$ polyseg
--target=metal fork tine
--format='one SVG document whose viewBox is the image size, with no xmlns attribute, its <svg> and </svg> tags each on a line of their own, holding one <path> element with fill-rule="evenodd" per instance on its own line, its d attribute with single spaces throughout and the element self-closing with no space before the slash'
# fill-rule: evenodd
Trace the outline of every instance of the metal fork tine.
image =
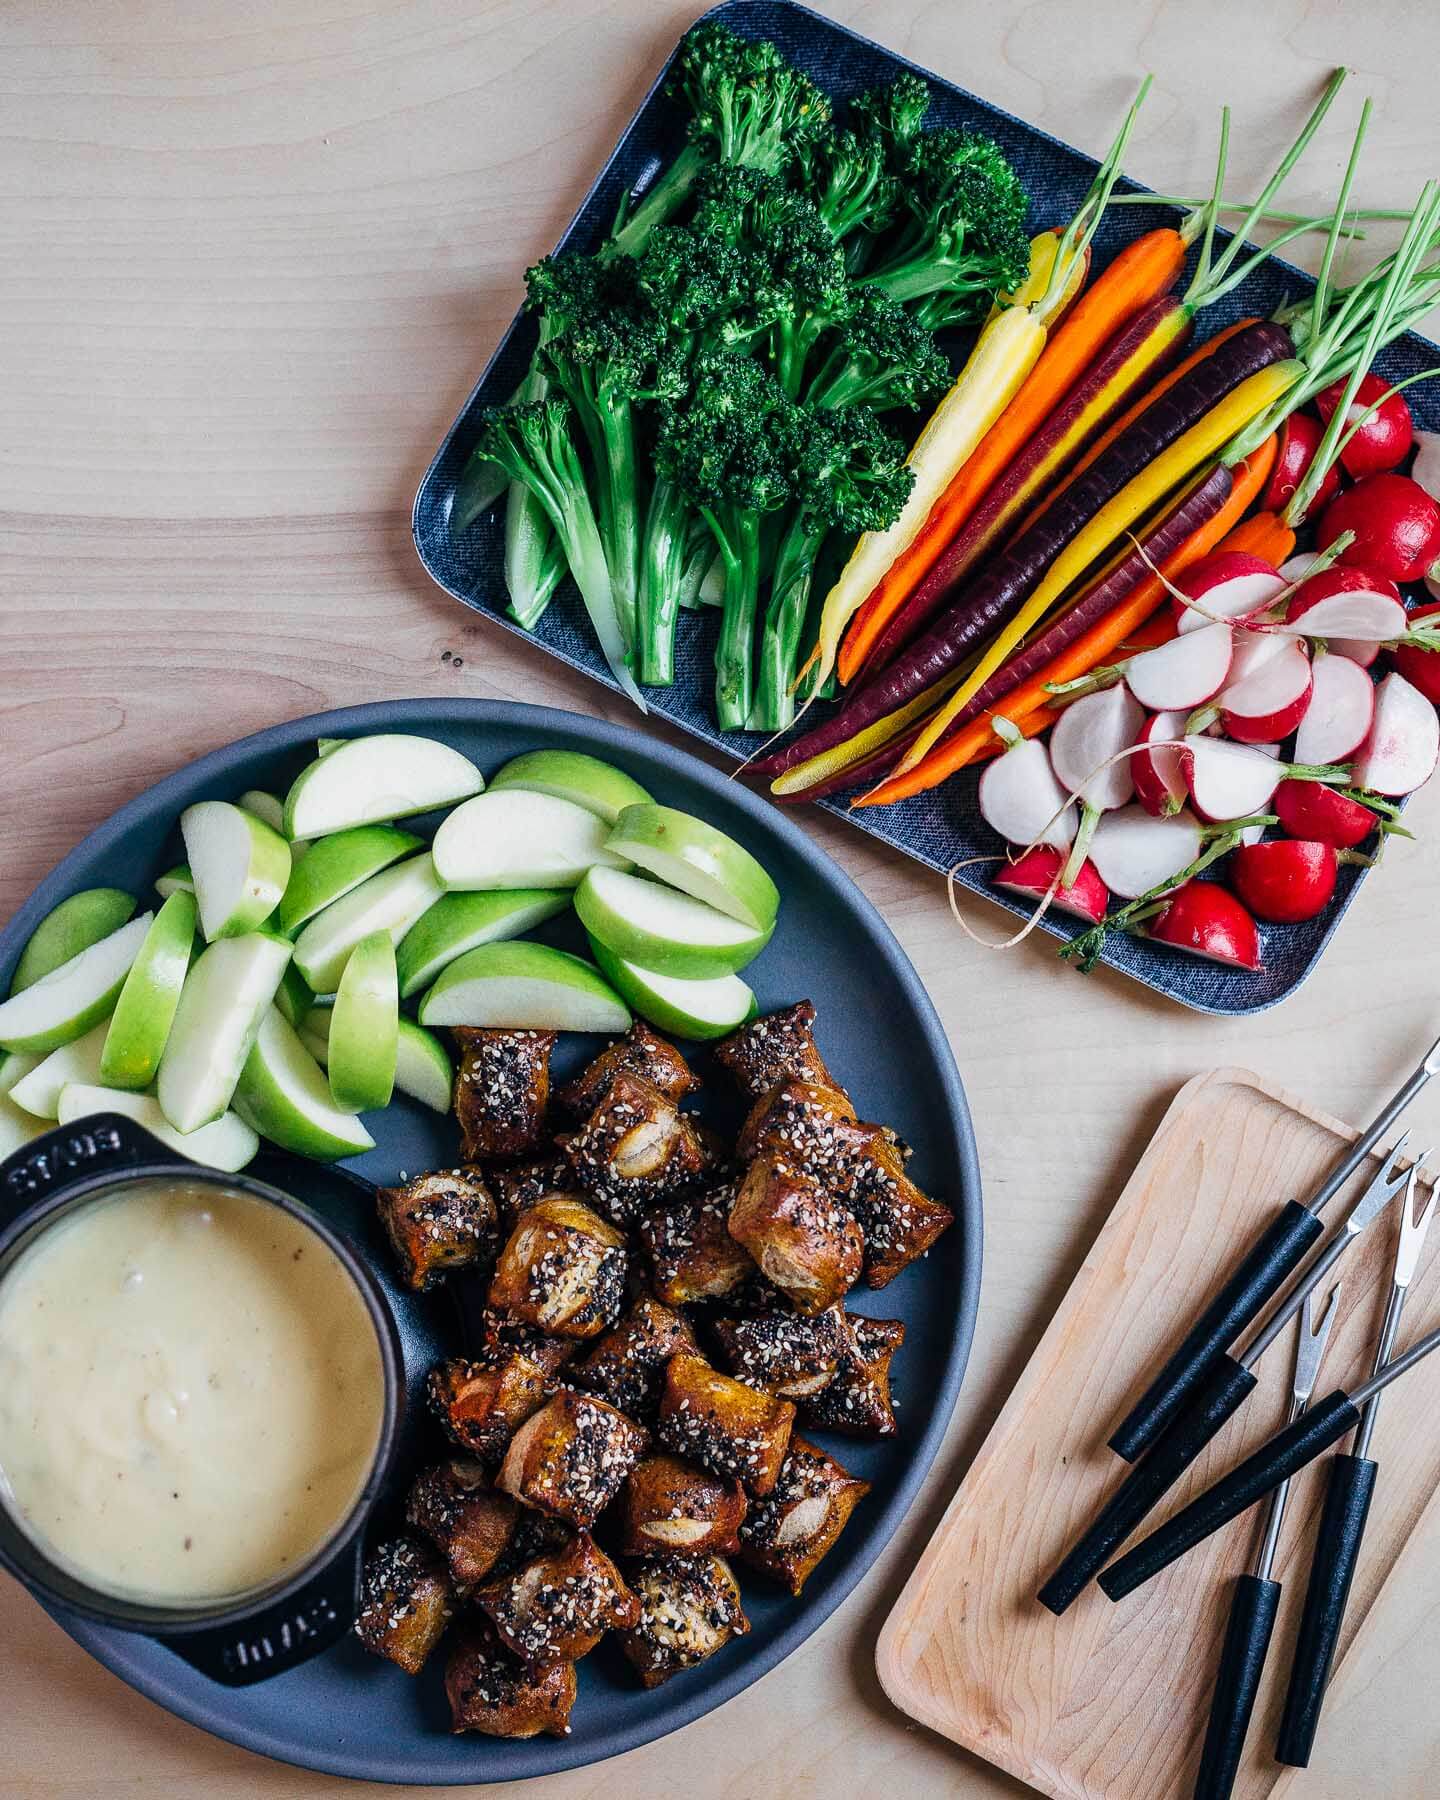
<svg viewBox="0 0 1440 1800">
<path fill-rule="evenodd" d="M 1346 1230 L 1353 1234 L 1363 1230 L 1384 1208 L 1398 1191 L 1410 1181 L 1411 1163 L 1404 1157 L 1410 1134 L 1408 1129 L 1396 1142 L 1379 1170 L 1346 1220 Z"/>
<path fill-rule="evenodd" d="M 1314 1317 L 1315 1294 L 1307 1296 L 1302 1310 L 1294 1373 L 1293 1394 L 1296 1402 L 1307 1403 L 1312 1396 L 1336 1317 L 1341 1285 L 1338 1281 L 1330 1291 L 1324 1312 L 1316 1324 Z"/>
<path fill-rule="evenodd" d="M 1427 1150 L 1417 1160 L 1410 1172 L 1410 1178 L 1402 1204 L 1400 1231 L 1396 1254 L 1393 1280 L 1396 1287 L 1408 1288 L 1415 1275 L 1426 1238 L 1440 1198 L 1440 1186 L 1432 1178 L 1428 1200 L 1417 1216 L 1414 1209 L 1415 1189 L 1431 1151 Z"/>
</svg>

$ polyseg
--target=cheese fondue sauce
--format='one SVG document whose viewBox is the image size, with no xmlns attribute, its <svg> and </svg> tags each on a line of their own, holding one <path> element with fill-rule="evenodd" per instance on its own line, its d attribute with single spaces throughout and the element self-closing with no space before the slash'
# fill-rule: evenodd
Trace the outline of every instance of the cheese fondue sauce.
<svg viewBox="0 0 1440 1800">
<path fill-rule="evenodd" d="M 0 1490 L 10 1511 L 51 1558 L 96 1589 L 142 1602 L 188 1605 L 238 1596 L 268 1585 L 310 1558 L 347 1518 L 372 1466 L 381 1430 L 385 1384 L 376 1333 L 365 1303 L 343 1265 L 309 1228 L 264 1199 L 201 1185 L 156 1180 L 79 1209 L 32 1241 L 0 1281 Z"/>
</svg>

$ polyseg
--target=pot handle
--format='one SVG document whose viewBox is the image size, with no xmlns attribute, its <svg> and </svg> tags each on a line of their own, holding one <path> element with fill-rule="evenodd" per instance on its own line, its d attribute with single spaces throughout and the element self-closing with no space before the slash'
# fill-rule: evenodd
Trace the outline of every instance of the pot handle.
<svg viewBox="0 0 1440 1800">
<path fill-rule="evenodd" d="M 145 1164 L 183 1164 L 188 1160 L 174 1153 L 140 1125 L 122 1114 L 102 1113 L 43 1134 L 0 1162 L 0 1228 L 9 1224 L 25 1210 L 89 1176 L 112 1169 L 121 1170 Z"/>
</svg>

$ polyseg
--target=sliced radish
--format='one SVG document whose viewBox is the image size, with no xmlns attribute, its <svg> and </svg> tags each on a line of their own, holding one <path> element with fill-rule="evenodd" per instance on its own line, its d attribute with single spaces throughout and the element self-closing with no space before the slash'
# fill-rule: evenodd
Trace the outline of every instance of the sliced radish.
<svg viewBox="0 0 1440 1800">
<path fill-rule="evenodd" d="M 1357 480 L 1381 471 L 1394 469 L 1406 458 L 1413 440 L 1413 421 L 1403 394 L 1391 392 L 1391 383 L 1369 371 L 1362 378 L 1347 412 L 1344 431 L 1351 434 L 1338 458 L 1349 475 Z M 1315 407 L 1327 426 L 1343 397 L 1348 381 L 1341 379 L 1315 395 Z"/>
<path fill-rule="evenodd" d="M 1392 581 L 1373 571 L 1350 566 L 1334 566 L 1301 583 L 1287 609 L 1284 630 L 1306 636 L 1329 639 L 1336 637 L 1386 641 L 1401 635 L 1405 627 L 1405 613 L 1399 590 Z"/>
<path fill-rule="evenodd" d="M 1189 604 L 1175 600 L 1179 632 L 1185 634 L 1204 628 L 1216 620 L 1249 617 L 1271 605 L 1287 584 L 1276 569 L 1258 557 L 1243 552 L 1221 551 L 1201 559 L 1180 577 L 1176 585 Z"/>
<path fill-rule="evenodd" d="M 1319 559 L 1318 553 L 1312 550 L 1296 552 L 1279 567 L 1279 573 L 1287 584 L 1291 585 L 1304 581 Z"/>
<path fill-rule="evenodd" d="M 1416 644 L 1402 643 L 1396 649 L 1394 655 L 1394 668 L 1433 703 L 1440 703 L 1440 652 L 1425 649 Z M 1407 628 L 1425 620 L 1435 620 L 1439 626 L 1440 602 L 1417 606 L 1407 617 Z"/>
<path fill-rule="evenodd" d="M 1330 653 L 1347 658 L 1362 668 L 1370 668 L 1379 655 L 1382 646 L 1378 641 L 1361 639 L 1334 638 L 1327 641 Z"/>
<path fill-rule="evenodd" d="M 1313 667 L 1311 701 L 1298 728 L 1293 759 L 1299 764 L 1324 764 L 1344 762 L 1358 749 L 1370 732 L 1375 703 L 1375 687 L 1366 671 L 1347 658 L 1325 655 Z"/>
<path fill-rule="evenodd" d="M 1293 497 L 1312 462 L 1324 434 L 1324 427 L 1311 413 L 1295 412 L 1287 419 L 1281 429 L 1278 453 L 1260 503 L 1263 510 L 1280 513 Z M 1332 464 L 1322 481 L 1312 508 L 1325 506 L 1340 486 L 1339 465 Z"/>
<path fill-rule="evenodd" d="M 1098 812 L 1123 806 L 1132 796 L 1133 784 L 1128 758 L 1119 754 L 1135 744 L 1145 718 L 1144 711 L 1122 684 L 1084 697 L 1063 710 L 1050 736 L 1050 755 L 1054 771 L 1065 790 L 1076 794 L 1086 806 Z"/>
<path fill-rule="evenodd" d="M 1181 763 L 1194 807 L 1203 819 L 1217 823 L 1263 813 L 1284 773 L 1284 767 L 1256 747 L 1207 736 L 1192 736 L 1181 753 Z"/>
<path fill-rule="evenodd" d="M 1132 805 L 1104 815 L 1097 824 L 1091 843 L 1091 859 L 1100 877 L 1114 893 L 1128 900 L 1153 891 L 1178 878 L 1200 855 L 1204 835 L 1197 821 L 1188 813 L 1157 819 L 1140 806 Z"/>
<path fill-rule="evenodd" d="M 1233 634 L 1229 624 L 1217 623 L 1178 636 L 1167 643 L 1132 657 L 1126 665 L 1125 680 L 1134 698 L 1150 712 L 1173 710 L 1190 711 L 1215 695 L 1224 686 L 1231 667 Z"/>
<path fill-rule="evenodd" d="M 1180 712 L 1160 712 L 1148 719 L 1136 738 L 1139 748 L 1130 761 L 1136 797 L 1147 812 L 1156 817 L 1170 816 L 1178 812 L 1188 796 L 1178 741 L 1183 738 L 1186 715 Z"/>
<path fill-rule="evenodd" d="M 1384 677 L 1377 688 L 1373 726 L 1354 766 L 1355 785 L 1382 795 L 1397 797 L 1414 792 L 1430 778 L 1440 754 L 1440 720 L 1432 703 L 1401 674 L 1393 672 Z"/>
<path fill-rule="evenodd" d="M 1050 845 L 1042 845 L 1028 852 L 1004 868 L 995 880 L 995 886 L 1038 902 L 1046 896 L 1061 867 L 1062 851 Z M 1058 889 L 1051 900 L 1051 907 L 1093 924 L 1100 924 L 1109 908 L 1109 893 L 1091 861 L 1086 860 L 1081 866 L 1078 876 L 1070 886 Z"/>
<path fill-rule="evenodd" d="M 1273 808 L 1283 830 L 1292 838 L 1325 842 L 1339 849 L 1358 847 L 1376 828 L 1378 823 L 1376 814 L 1356 799 L 1322 783 L 1303 779 L 1287 779 L 1281 783 L 1274 796 Z"/>
<path fill-rule="evenodd" d="M 1332 899 L 1338 874 L 1337 854 L 1333 844 L 1284 838 L 1237 848 L 1230 859 L 1228 874 L 1240 899 L 1257 918 L 1272 923 L 1300 923 L 1316 917 Z"/>
<path fill-rule="evenodd" d="M 1317 534 L 1317 547 L 1326 548 L 1345 532 L 1353 533 L 1353 541 L 1341 552 L 1339 560 L 1346 565 L 1366 569 L 1400 583 L 1420 579 L 1440 555 L 1440 504 L 1412 479 L 1388 471 L 1369 476 L 1341 494 L 1324 512 Z"/>
<path fill-rule="evenodd" d="M 1410 478 L 1435 500 L 1440 501 L 1440 433 L 1417 430 L 1414 434 L 1416 453 L 1410 471 Z"/>
<path fill-rule="evenodd" d="M 1228 735 L 1241 744 L 1256 744 L 1288 736 L 1301 723 L 1309 704 L 1312 688 L 1312 672 L 1307 647 L 1298 639 L 1282 639 L 1282 649 L 1266 657 L 1254 671 L 1227 686 L 1219 697 L 1221 720 Z"/>
<path fill-rule="evenodd" d="M 1163 912 L 1149 925 L 1150 938 L 1198 958 L 1254 971 L 1260 967 L 1259 935 L 1253 918 L 1240 901 L 1216 883 L 1192 882 L 1173 896 Z"/>
<path fill-rule="evenodd" d="M 1044 844 L 1067 850 L 1073 840 L 1078 822 L 1076 810 L 1054 773 L 1049 752 L 1039 739 L 1021 739 L 987 766 L 978 783 L 978 804 L 985 821 L 1007 841 L 1021 847 Z"/>
</svg>

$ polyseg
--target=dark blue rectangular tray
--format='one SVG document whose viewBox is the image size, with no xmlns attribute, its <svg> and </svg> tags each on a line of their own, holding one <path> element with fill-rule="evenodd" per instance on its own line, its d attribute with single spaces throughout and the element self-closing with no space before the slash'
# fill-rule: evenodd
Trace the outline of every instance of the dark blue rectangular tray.
<svg viewBox="0 0 1440 1800">
<path fill-rule="evenodd" d="M 568 583 L 532 633 L 524 633 L 505 614 L 502 519 L 485 514 L 457 537 L 448 523 L 455 490 L 477 437 L 477 410 L 509 399 L 529 363 L 536 336 L 533 319 L 521 311 L 512 322 L 421 482 L 414 507 L 413 534 L 418 553 L 435 582 L 463 603 L 543 646 L 552 655 L 614 688 L 577 597 Z M 1139 937 L 1112 934 L 1101 960 L 1187 1007 L 1212 1014 L 1258 1013 L 1286 997 L 1309 975 L 1367 871 L 1343 867 L 1334 901 L 1321 917 L 1305 925 L 1262 928 L 1264 968 L 1252 973 L 1196 961 Z M 887 81 L 916 65 L 789 0 L 728 0 L 706 15 L 749 37 L 768 37 L 838 101 Z M 924 69 L 934 93 L 931 123 L 960 124 L 986 132 L 1001 145 L 1026 185 L 1034 228 L 1070 218 L 1094 176 L 1096 160 Z M 889 808 L 850 813 L 844 795 L 821 803 L 826 810 L 941 873 L 969 858 L 996 856 L 1002 845 L 978 813 L 974 771 Z M 623 196 L 649 183 L 682 143 L 683 112 L 664 95 L 668 63 L 621 137 L 557 247 L 580 251 L 594 248 L 609 230 Z M 716 729 L 712 708 L 715 613 L 682 614 L 674 687 L 644 690 L 654 712 L 736 761 L 753 752 L 760 738 Z M 1207 313 L 1200 328 L 1207 335 L 1234 317 L 1269 314 L 1282 300 L 1314 289 L 1309 275 L 1275 259 Z M 1102 263 L 1140 231 L 1175 219 L 1174 213 L 1132 205 L 1109 217 L 1096 236 L 1096 256 Z M 1411 333 L 1387 350 L 1382 372 L 1397 379 L 1433 364 L 1436 347 Z M 1028 909 L 991 888 L 985 867 L 966 867 L 957 882 L 1021 917 Z M 1440 392 L 1421 382 L 1407 396 L 1420 425 L 1440 430 Z M 1066 940 L 1080 927 L 1050 915 L 1040 928 Z M 1204 188 L 1209 171 L 1196 170 L 1197 185 Z"/>
</svg>

